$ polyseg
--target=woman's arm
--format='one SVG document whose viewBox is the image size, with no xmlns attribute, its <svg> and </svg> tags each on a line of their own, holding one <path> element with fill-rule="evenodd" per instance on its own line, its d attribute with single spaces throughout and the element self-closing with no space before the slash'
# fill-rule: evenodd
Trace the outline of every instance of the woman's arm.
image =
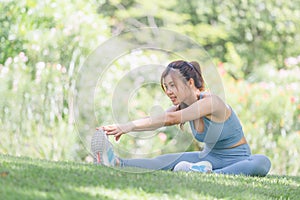
<svg viewBox="0 0 300 200">
<path fill-rule="evenodd" d="M 164 126 L 169 126 L 182 123 L 200 118 L 209 115 L 214 116 L 220 119 L 225 115 L 226 110 L 226 106 L 224 102 L 218 97 L 214 95 L 211 95 L 197 101 L 191 105 L 184 109 L 175 112 L 173 108 L 171 112 L 165 112 L 161 114 L 140 119 L 129 122 L 125 124 L 113 125 L 106 126 L 100 127 L 109 135 L 115 135 L 117 141 L 122 134 L 133 131 L 143 131 L 154 130 Z"/>
<path fill-rule="evenodd" d="M 210 95 L 203 98 L 197 101 L 184 109 L 171 113 L 170 114 L 170 118 L 173 124 L 178 124 L 193 120 L 198 119 L 204 116 L 210 116 L 210 118 L 216 121 L 223 121 L 225 120 L 228 109 L 226 105 L 223 101 L 222 99 L 215 95 Z"/>
<path fill-rule="evenodd" d="M 117 125 L 121 127 L 119 128 L 123 128 L 124 132 L 137 131 L 147 131 L 156 130 L 156 129 L 161 127 L 164 126 L 163 119 L 163 118 L 167 117 L 167 113 L 174 112 L 178 109 L 178 106 L 172 106 L 169 108 L 162 114 L 154 116 L 149 116 L 133 121 L 127 123 L 122 125 L 121 124 Z M 112 134 L 112 136 L 115 132 L 112 131 L 116 129 L 116 125 L 110 125 L 106 126 L 98 127 L 101 128 L 108 132 L 108 134 Z"/>
<path fill-rule="evenodd" d="M 171 124 L 170 115 L 171 112 L 164 112 L 164 113 L 157 115 L 144 118 L 135 120 L 124 124 L 117 124 L 99 127 L 99 128 L 105 130 L 107 135 L 114 135 L 116 140 L 119 140 L 120 136 L 123 134 L 133 131 L 148 131 L 155 130 L 161 127 L 166 126 L 174 125 L 175 124 Z"/>
</svg>

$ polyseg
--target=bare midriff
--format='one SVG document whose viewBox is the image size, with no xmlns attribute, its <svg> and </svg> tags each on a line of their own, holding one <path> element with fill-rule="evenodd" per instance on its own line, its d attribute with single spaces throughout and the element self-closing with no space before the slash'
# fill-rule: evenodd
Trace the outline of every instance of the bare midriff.
<svg viewBox="0 0 300 200">
<path fill-rule="evenodd" d="M 241 140 L 235 144 L 230 147 L 227 148 L 233 148 L 247 143 L 245 136 L 243 136 Z"/>
</svg>

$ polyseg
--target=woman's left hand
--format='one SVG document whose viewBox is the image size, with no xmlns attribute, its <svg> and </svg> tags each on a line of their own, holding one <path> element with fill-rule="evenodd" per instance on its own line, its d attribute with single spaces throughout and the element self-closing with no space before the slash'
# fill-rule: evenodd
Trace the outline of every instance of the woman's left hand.
<svg viewBox="0 0 300 200">
<path fill-rule="evenodd" d="M 119 125 L 114 124 L 112 125 L 102 126 L 95 129 L 99 130 L 97 129 L 103 129 L 107 135 L 114 135 L 116 141 L 118 141 L 120 139 L 121 135 L 122 135 L 131 131 L 132 129 L 130 125 L 126 124 L 117 124 Z"/>
</svg>

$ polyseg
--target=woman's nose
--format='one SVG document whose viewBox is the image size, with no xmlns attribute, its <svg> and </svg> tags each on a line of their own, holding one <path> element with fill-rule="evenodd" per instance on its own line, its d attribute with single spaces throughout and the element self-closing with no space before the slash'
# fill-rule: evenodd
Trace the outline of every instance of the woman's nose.
<svg viewBox="0 0 300 200">
<path fill-rule="evenodd" d="M 168 94 L 172 94 L 173 92 L 169 89 L 167 89 L 166 92 Z"/>
</svg>

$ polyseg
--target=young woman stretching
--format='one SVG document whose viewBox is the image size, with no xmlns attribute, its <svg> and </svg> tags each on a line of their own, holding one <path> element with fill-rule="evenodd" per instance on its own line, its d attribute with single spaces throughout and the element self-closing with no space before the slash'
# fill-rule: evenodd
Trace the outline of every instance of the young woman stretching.
<svg viewBox="0 0 300 200">
<path fill-rule="evenodd" d="M 173 107 L 169 108 L 166 112 L 158 116 L 153 116 L 137 120 L 123 124 L 103 126 L 99 127 L 93 136 L 91 145 L 95 163 L 108 166 L 131 167 L 136 167 L 156 170 L 191 171 L 209 172 L 227 174 L 240 174 L 254 176 L 265 176 L 269 172 L 271 165 L 270 159 L 263 155 L 252 155 L 248 144 L 245 138 L 241 124 L 236 114 L 231 107 L 226 104 L 222 99 L 215 95 L 204 92 L 204 82 L 198 62 L 188 62 L 180 60 L 170 63 L 162 74 L 161 79 L 161 84 L 165 93 L 173 103 Z M 145 131 L 154 130 L 160 127 L 186 123 L 184 122 L 189 122 L 193 134 L 196 140 L 206 143 L 203 151 L 186 152 L 162 155 L 154 158 L 128 159 L 119 158 L 114 155 L 112 144 L 107 140 L 107 135 L 114 135 L 116 140 L 120 139 L 121 135 L 133 131 Z"/>
</svg>

